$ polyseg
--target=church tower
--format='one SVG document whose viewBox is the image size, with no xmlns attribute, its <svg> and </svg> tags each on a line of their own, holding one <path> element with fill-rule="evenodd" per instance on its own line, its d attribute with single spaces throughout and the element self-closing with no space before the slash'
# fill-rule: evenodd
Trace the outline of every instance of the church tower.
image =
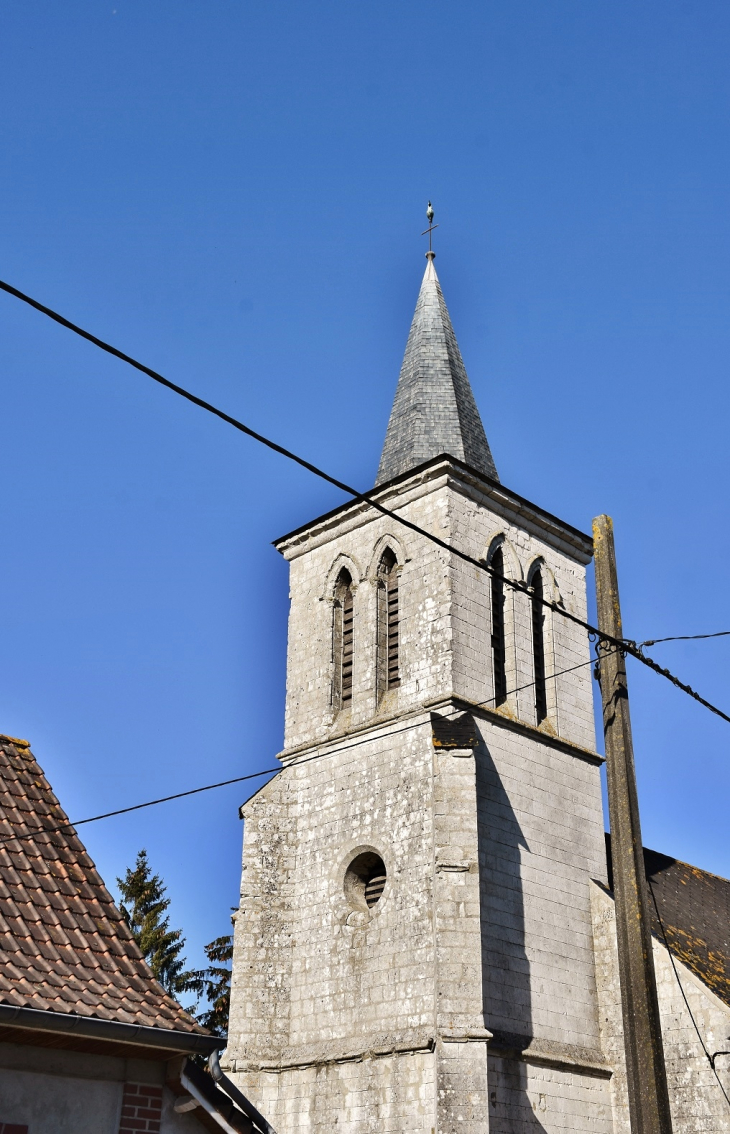
<svg viewBox="0 0 730 1134">
<path fill-rule="evenodd" d="M 603 819 L 586 633 L 536 601 L 543 595 L 586 619 L 585 568 L 592 554 L 591 538 L 501 485 L 429 252 L 378 471 L 375 497 L 382 505 L 523 586 L 517 591 L 361 502 L 350 502 L 276 541 L 291 567 L 284 769 L 246 804 L 241 904 L 236 919 L 228 1067 L 279 1134 L 341 1131 L 350 1134 L 566 1134 L 606 1134 L 613 1129 L 606 1063 L 601 1054 L 589 893 L 591 879 L 606 879 Z"/>
</svg>

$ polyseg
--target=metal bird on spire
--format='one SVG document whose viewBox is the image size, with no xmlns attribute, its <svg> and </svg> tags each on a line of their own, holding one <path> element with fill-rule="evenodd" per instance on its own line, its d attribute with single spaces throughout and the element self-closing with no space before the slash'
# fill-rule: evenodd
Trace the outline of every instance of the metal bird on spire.
<svg viewBox="0 0 730 1134">
<path fill-rule="evenodd" d="M 424 235 L 429 234 L 429 250 L 426 255 L 432 259 L 435 255 L 432 249 L 432 232 L 439 226 L 433 224 L 434 215 L 434 210 L 431 202 L 428 200 L 427 211 L 427 218 L 430 226 L 421 234 Z"/>
</svg>

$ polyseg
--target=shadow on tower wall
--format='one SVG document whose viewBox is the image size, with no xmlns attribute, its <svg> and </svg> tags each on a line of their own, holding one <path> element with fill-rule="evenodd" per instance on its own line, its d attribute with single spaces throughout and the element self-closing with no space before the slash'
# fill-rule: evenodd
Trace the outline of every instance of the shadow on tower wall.
<svg viewBox="0 0 730 1134">
<path fill-rule="evenodd" d="M 532 1101 L 527 1092 L 527 1065 L 519 1055 L 528 1045 L 533 1035 L 530 968 L 525 946 L 525 922 L 521 867 L 521 850 L 530 851 L 488 749 L 483 740 L 475 751 L 478 812 L 478 834 L 480 881 L 483 1008 L 485 1025 L 493 1034 L 488 1058 L 490 1134 L 538 1134 L 545 1129 L 539 1118 L 539 1110 L 546 1100 L 539 1093 Z"/>
</svg>

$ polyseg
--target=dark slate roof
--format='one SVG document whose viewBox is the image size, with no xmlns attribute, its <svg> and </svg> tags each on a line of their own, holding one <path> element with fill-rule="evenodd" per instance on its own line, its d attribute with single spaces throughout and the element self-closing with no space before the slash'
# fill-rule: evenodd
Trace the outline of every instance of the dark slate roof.
<svg viewBox="0 0 730 1134">
<path fill-rule="evenodd" d="M 442 454 L 449 454 L 494 480 L 499 479 L 467 375 L 433 263 L 433 254 L 428 254 L 429 261 L 422 283 L 407 344 L 381 458 L 376 484 L 382 484 Z"/>
<path fill-rule="evenodd" d="M 187 1032 L 207 1034 L 163 989 L 152 974 L 80 839 L 69 825 L 63 833 L 55 830 L 69 821 L 30 749 L 28 742 L 0 735 L 0 1003 L 4 1004 Z M 12 838 L 31 830 L 29 838 Z"/>
<path fill-rule="evenodd" d="M 650 905 L 653 933 L 663 942 L 662 925 L 670 951 L 730 1008 L 730 881 L 660 853 L 644 848 L 644 861 L 646 876 L 650 883 Z M 610 885 L 612 889 L 610 835 L 606 835 Z M 660 925 L 651 897 L 653 890 L 662 924 Z"/>
</svg>

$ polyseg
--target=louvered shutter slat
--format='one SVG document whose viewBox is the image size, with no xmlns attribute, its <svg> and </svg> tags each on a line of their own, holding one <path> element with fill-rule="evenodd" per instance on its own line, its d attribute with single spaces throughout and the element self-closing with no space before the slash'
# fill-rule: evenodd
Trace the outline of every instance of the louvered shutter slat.
<svg viewBox="0 0 730 1134">
<path fill-rule="evenodd" d="M 354 621 L 353 594 L 349 585 L 345 591 L 343 598 L 342 625 L 342 659 L 341 698 L 343 705 L 350 702 L 352 698 L 353 663 L 354 641 Z"/>
</svg>

